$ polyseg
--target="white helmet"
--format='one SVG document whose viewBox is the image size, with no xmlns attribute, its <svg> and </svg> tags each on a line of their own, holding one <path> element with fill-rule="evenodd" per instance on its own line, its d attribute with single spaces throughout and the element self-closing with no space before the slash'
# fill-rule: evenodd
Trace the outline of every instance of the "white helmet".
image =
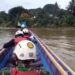
<svg viewBox="0 0 75 75">
<path fill-rule="evenodd" d="M 23 33 L 29 33 L 29 30 L 26 28 L 24 28 L 23 31 Z"/>
<path fill-rule="evenodd" d="M 22 34 L 23 36 L 23 32 L 20 30 L 19 30 L 14 34 L 17 35 Z"/>
<path fill-rule="evenodd" d="M 16 46 L 13 53 L 15 53 L 18 59 L 21 60 L 28 60 L 32 59 L 36 60 L 37 56 L 36 55 L 36 47 L 34 43 L 28 40 L 22 40 L 24 41 L 20 41 Z"/>
</svg>

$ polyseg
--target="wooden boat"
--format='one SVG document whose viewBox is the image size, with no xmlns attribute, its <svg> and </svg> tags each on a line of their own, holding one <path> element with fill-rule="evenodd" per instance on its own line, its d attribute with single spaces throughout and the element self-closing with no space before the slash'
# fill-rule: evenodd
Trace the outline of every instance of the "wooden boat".
<svg viewBox="0 0 75 75">
<path fill-rule="evenodd" d="M 22 72 L 22 71 L 15 69 L 17 68 L 10 67 L 9 70 L 10 68 L 9 74 L 8 73 L 4 75 L 7 75 L 75 75 L 75 72 L 61 60 L 51 49 L 47 47 L 47 46 L 40 38 L 31 32 L 32 34 L 33 35 L 34 35 L 35 39 L 34 43 L 35 43 L 37 53 L 37 57 L 42 65 L 37 72 L 36 67 L 35 70 L 30 71 L 26 71 L 28 70 Z M 3 60 L 6 60 L 4 59 L 2 60 L 1 58 L 0 63 L 0 67 L 2 63 L 3 66 L 2 62 L 3 64 Z M 40 70 L 44 70 L 40 72 L 42 72 L 46 72 L 42 74 L 40 73 L 39 74 Z M 7 51 L 7 55 L 10 56 L 8 52 Z M 39 65 L 36 65 L 33 67 L 37 66 Z M 11 52 L 10 53 L 11 55 Z M 2 72 L 2 69 L 1 70 Z"/>
</svg>

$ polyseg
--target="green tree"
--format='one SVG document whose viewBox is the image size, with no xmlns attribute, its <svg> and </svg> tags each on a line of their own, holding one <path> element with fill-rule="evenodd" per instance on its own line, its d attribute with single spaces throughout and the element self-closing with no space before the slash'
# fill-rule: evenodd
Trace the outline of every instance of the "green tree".
<svg viewBox="0 0 75 75">
<path fill-rule="evenodd" d="M 9 21 L 9 15 L 3 11 L 1 12 L 0 13 L 0 26 L 7 26 L 7 24 Z"/>
<path fill-rule="evenodd" d="M 68 17 L 69 15 L 69 19 L 72 19 L 69 21 L 73 24 L 70 26 L 75 26 L 75 0 L 71 0 L 69 5 L 67 9 L 67 10 L 69 13 Z"/>
<path fill-rule="evenodd" d="M 68 11 L 70 11 L 75 17 L 75 0 L 71 0 L 71 1 L 68 7 Z"/>
<path fill-rule="evenodd" d="M 20 7 L 15 7 L 9 10 L 8 15 L 9 13 L 10 19 L 11 21 L 14 26 L 15 26 L 20 18 L 21 14 L 25 12 L 25 13 L 29 13 L 28 10 L 23 8 L 24 7 L 18 6 Z"/>
</svg>

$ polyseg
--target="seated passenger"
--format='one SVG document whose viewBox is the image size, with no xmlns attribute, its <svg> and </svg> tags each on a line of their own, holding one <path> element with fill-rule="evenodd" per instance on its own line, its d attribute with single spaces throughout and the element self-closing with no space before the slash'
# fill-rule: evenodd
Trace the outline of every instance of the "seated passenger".
<svg viewBox="0 0 75 75">
<path fill-rule="evenodd" d="M 0 54 L 1 54 L 6 50 L 9 48 L 13 47 L 20 41 L 26 39 L 24 38 L 23 37 L 23 32 L 19 30 L 19 32 L 18 30 L 15 34 L 15 38 L 11 39 L 9 42 L 5 43 L 1 49 L 0 50 Z"/>
<path fill-rule="evenodd" d="M 24 36 L 23 31 L 19 30 L 15 33 L 15 38 L 14 39 L 15 45 L 19 42 L 23 40 L 24 40 L 26 39 L 22 36 Z"/>
<path fill-rule="evenodd" d="M 24 34 L 24 38 L 26 38 L 34 42 L 35 40 L 35 38 L 30 32 L 27 28 L 25 28 L 22 30 Z"/>
<path fill-rule="evenodd" d="M 30 34 L 28 29 L 26 28 L 25 28 L 22 30 L 24 35 L 23 37 L 27 39 L 29 39 L 29 38 L 31 34 Z"/>
</svg>

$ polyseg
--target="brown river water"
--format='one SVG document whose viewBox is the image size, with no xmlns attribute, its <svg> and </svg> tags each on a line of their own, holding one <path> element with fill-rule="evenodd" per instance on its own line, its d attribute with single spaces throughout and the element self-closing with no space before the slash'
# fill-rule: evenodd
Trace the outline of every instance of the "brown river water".
<svg viewBox="0 0 75 75">
<path fill-rule="evenodd" d="M 65 28 L 59 29 L 61 28 L 57 29 L 51 29 L 47 28 L 49 29 L 45 29 L 41 28 L 43 29 L 30 29 L 39 36 L 46 44 L 47 46 L 48 44 L 48 48 L 49 47 L 53 50 L 56 55 L 60 57 L 60 59 L 61 59 L 69 66 L 71 66 L 69 67 L 75 71 L 75 29 L 73 28 L 65 29 L 67 28 L 63 29 Z M 13 36 L 16 30 L 15 29 L 11 30 L 13 29 L 9 30 L 1 30 L 0 28 L 0 49 L 3 45 L 3 44 L 13 38 L 15 36 Z"/>
</svg>

